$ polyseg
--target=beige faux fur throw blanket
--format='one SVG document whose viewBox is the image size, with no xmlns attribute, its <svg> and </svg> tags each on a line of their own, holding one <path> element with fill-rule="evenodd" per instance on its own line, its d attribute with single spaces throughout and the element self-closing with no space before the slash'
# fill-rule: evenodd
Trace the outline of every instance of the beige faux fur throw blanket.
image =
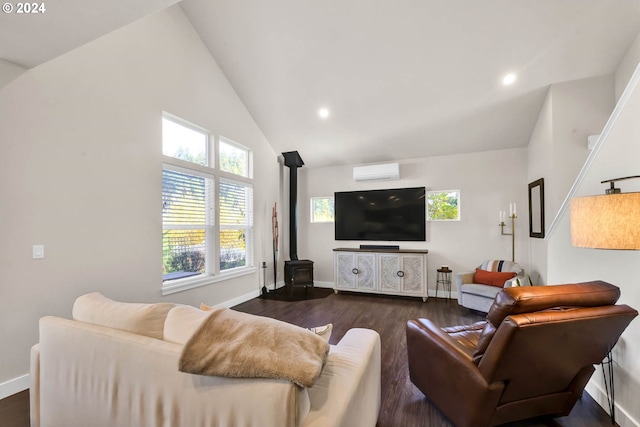
<svg viewBox="0 0 640 427">
<path fill-rule="evenodd" d="M 185 345 L 179 363 L 179 370 L 188 373 L 213 376 L 287 379 L 300 386 L 311 387 L 319 376 L 329 351 L 329 344 L 322 338 L 309 330 L 284 322 L 269 318 L 244 313 L 225 308 L 216 308 Z"/>
</svg>

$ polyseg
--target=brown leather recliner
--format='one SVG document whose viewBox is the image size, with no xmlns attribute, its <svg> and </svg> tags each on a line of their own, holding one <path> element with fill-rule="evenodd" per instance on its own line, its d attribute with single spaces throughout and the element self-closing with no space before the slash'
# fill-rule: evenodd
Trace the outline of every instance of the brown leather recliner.
<svg viewBox="0 0 640 427">
<path fill-rule="evenodd" d="M 540 416 L 564 416 L 569 414 L 595 369 L 593 364 L 599 364 L 613 347 L 622 333 L 638 312 L 627 305 L 615 305 L 620 295 L 620 288 L 601 281 L 562 285 L 506 288 L 497 295 L 484 322 L 442 329 L 427 319 L 409 320 L 406 331 L 410 378 L 414 385 L 458 427 L 484 427 Z"/>
</svg>

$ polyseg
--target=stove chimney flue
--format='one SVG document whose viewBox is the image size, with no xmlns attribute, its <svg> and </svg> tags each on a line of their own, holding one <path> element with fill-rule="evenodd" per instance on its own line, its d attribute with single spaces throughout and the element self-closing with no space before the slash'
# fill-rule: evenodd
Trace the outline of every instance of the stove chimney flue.
<svg viewBox="0 0 640 427">
<path fill-rule="evenodd" d="M 297 151 L 291 151 L 289 152 L 283 152 L 285 166 L 289 167 L 290 171 L 289 188 L 289 245 L 290 259 L 294 261 L 298 260 L 297 251 L 297 169 L 305 164 Z"/>
</svg>

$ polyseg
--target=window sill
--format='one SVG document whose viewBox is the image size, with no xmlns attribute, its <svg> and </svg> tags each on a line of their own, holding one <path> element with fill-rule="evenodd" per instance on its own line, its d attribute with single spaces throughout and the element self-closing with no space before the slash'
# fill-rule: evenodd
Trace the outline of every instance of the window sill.
<svg viewBox="0 0 640 427">
<path fill-rule="evenodd" d="M 174 280 L 167 283 L 163 283 L 161 291 L 163 296 L 216 283 L 243 276 L 253 274 L 257 271 L 257 267 L 247 267 L 245 268 L 234 269 L 233 271 L 223 272 L 216 275 L 203 275 L 195 277 Z"/>
</svg>

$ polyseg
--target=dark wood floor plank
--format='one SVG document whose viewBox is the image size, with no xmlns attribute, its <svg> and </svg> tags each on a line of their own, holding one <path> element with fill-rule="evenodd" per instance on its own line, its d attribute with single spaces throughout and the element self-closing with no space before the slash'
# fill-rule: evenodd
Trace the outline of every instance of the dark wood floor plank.
<svg viewBox="0 0 640 427">
<path fill-rule="evenodd" d="M 424 304 L 421 299 L 377 296 L 373 295 L 341 293 L 323 298 L 292 302 L 256 298 L 233 308 L 239 311 L 275 318 L 304 327 L 312 327 L 332 323 L 334 327 L 330 343 L 336 344 L 349 329 L 356 327 L 374 329 L 380 333 L 382 348 L 382 403 L 377 427 L 452 427 L 451 423 L 409 381 L 406 350 L 405 325 L 408 319 L 423 317 L 429 318 L 440 326 L 468 324 L 484 319 L 482 315 L 460 307 L 455 301 L 431 298 Z M 585 392 L 569 416 L 553 420 L 539 419 L 507 424 L 504 427 L 610 427 L 612 422 L 604 410 Z M 29 427 L 29 401 L 28 390 L 0 401 L 0 426 L 5 427 Z"/>
<path fill-rule="evenodd" d="M 29 391 L 25 390 L 4 399 L 0 400 L 0 426 L 5 427 L 29 427 L 30 422 L 29 411 Z"/>
</svg>

